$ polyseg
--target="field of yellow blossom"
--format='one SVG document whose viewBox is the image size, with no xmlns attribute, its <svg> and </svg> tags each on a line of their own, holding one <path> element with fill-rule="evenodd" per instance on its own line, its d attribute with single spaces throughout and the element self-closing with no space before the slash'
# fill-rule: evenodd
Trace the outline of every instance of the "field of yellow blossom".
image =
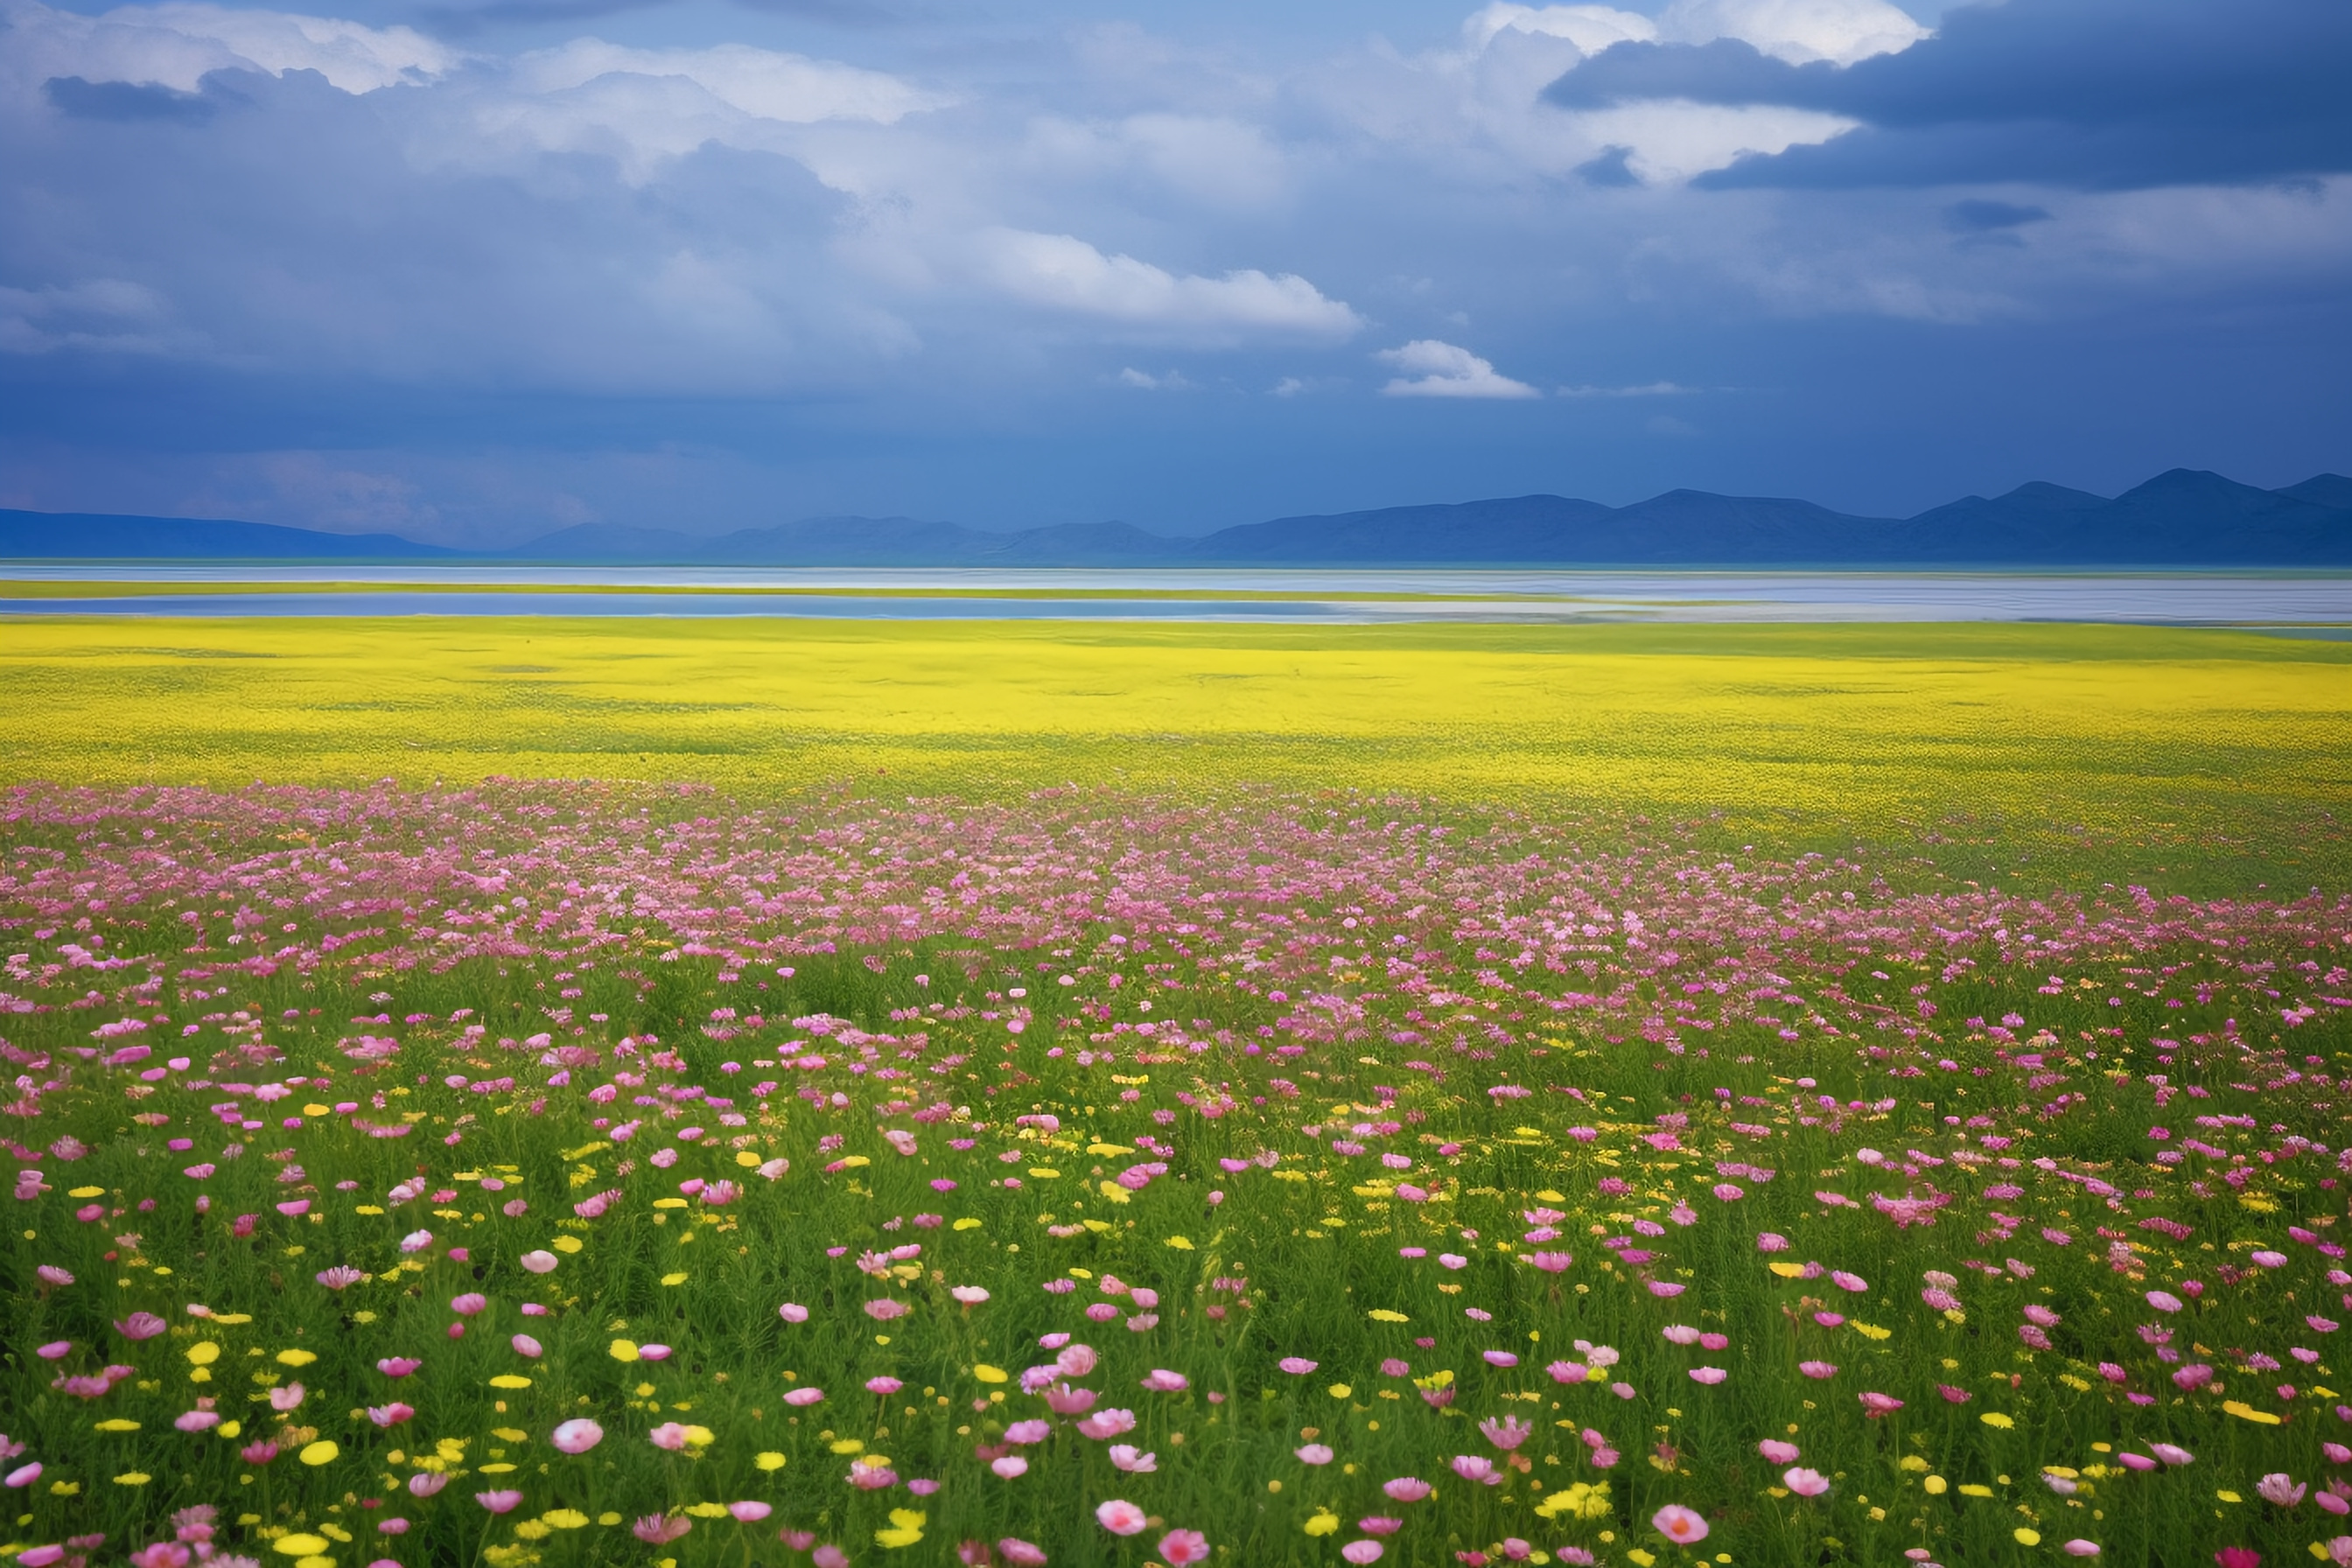
<svg viewBox="0 0 2352 1568">
<path fill-rule="evenodd" d="M 496 775 L 693 781 L 762 796 L 856 777 L 878 790 L 1003 798 L 1067 782 L 1191 791 L 1235 784 L 1407 789 L 1460 801 L 1597 802 L 1735 817 L 1735 835 L 1824 821 L 1979 842 L 1990 865 L 2110 840 L 2182 847 L 2139 871 L 2170 877 L 2190 864 L 2252 884 L 2304 875 L 2339 850 L 2326 820 L 2352 795 L 2341 737 L 2352 729 L 2352 646 L 2246 634 L 2099 626 L 1341 626 L 417 617 L 371 621 L 60 619 L 13 621 L 0 652 L 0 778 L 89 783 L 472 783 Z"/>
</svg>

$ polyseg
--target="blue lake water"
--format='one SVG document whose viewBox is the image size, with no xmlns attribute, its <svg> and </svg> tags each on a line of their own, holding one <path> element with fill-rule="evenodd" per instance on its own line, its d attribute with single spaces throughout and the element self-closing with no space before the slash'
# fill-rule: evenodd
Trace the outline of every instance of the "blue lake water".
<svg viewBox="0 0 2352 1568">
<path fill-rule="evenodd" d="M 146 566 L 0 563 L 0 578 L 96 584 L 167 583 L 204 591 L 58 599 L 0 596 L 0 616 L 85 616 L 148 617 L 504 616 L 1304 623 L 1504 622 L 1767 623 L 1770 622 L 2085 621 L 2274 628 L 2327 637 L 2352 626 L 2352 574 L 1473 571 L 1076 571 L 634 568 Z M 1480 595 L 1477 599 L 1362 599 L 1367 594 Z M 228 585 L 259 583 L 280 591 L 251 594 Z M 1274 600 L 1234 596 L 1268 592 L 1299 596 Z M 1086 597 L 1110 589 L 1133 596 Z"/>
</svg>

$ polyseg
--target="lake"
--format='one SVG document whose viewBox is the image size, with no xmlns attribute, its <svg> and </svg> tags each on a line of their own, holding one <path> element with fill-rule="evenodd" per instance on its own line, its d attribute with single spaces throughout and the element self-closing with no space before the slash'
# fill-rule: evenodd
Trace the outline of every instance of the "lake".
<svg viewBox="0 0 2352 1568">
<path fill-rule="evenodd" d="M 2257 628 L 2331 637 L 2352 627 L 2352 574 L 1488 570 L 1445 569 L 1119 571 L 446 566 L 435 564 L 296 566 L 0 563 L 0 616 L 78 615 L 178 617 L 461 616 L 1153 620 L 1378 624 L 1394 622 L 1822 622 L 2084 621 Z"/>
</svg>

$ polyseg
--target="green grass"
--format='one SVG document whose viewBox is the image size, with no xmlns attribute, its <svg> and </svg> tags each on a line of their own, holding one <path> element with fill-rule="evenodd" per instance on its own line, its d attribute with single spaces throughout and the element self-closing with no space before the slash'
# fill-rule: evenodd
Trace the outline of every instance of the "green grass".
<svg viewBox="0 0 2352 1568">
<path fill-rule="evenodd" d="M 0 1384 L 9 1435 L 47 1468 L 19 1491 L 18 1545 L 104 1530 L 111 1550 L 157 1539 L 173 1510 L 215 1505 L 224 1543 L 352 1563 L 795 1563 L 780 1526 L 870 1561 L 947 1562 L 958 1542 L 1035 1541 L 1059 1563 L 1141 1565 L 1167 1528 L 1202 1530 L 1223 1563 L 1325 1566 L 1375 1513 L 1402 1519 L 1386 1561 L 1431 1563 L 1504 1546 L 1653 1563 L 2045 1562 L 2075 1538 L 2126 1563 L 2202 1560 L 2224 1544 L 2292 1556 L 2337 1532 L 2326 1515 L 2258 1500 L 2260 1477 L 2324 1481 L 2336 1434 L 2326 1243 L 2342 1220 L 2335 1148 L 2351 932 L 2340 900 L 2147 904 L 2124 891 L 2053 900 L 1937 880 L 1893 846 L 1820 861 L 1721 849 L 1687 826 L 1613 815 L 1471 814 L 1334 795 L 1226 804 L 1081 791 L 1015 805 L 814 797 L 753 809 L 696 789 L 541 786 L 423 797 L 395 792 L 23 794 L 13 804 L 5 931 L 23 1141 L 79 1140 L 0 1242 L 18 1326 Z M 1055 1331 L 1098 1348 L 1101 1405 L 1135 1411 L 1133 1433 L 1092 1440 L 1059 1420 L 1021 1479 L 999 1479 L 973 1452 L 1047 1410 L 1012 1382 Z M 1476 1423 L 1512 1415 L 1534 1427 L 1495 1488 L 1454 1474 L 1454 1456 L 1504 1458 Z M 1585 1341 L 1622 1352 L 1598 1380 L 1564 1385 L 1543 1370 Z M 852 1489 L 850 1444 L 938 1493 Z M 1791 1496 L 1763 1439 L 1796 1442 L 1829 1494 Z M 1670 1547 L 1649 1522 L 1668 1503 L 1712 1521 L 1701 1550 Z M 88 1402 L 48 1385 L 110 1361 L 136 1370 Z M 1896 1226 L 1870 1194 L 1948 1197 L 1928 1225 Z M 1126 1542 L 1094 1522 L 1112 1497 L 1165 1521 Z M 626 1521 L 681 1510 L 691 1532 L 656 1553 Z M 922 1250 L 887 1282 L 858 1272 L 857 1257 L 914 1241 Z M 172 1421 L 208 1396 L 239 1433 L 182 1433 Z M 583 1415 L 607 1436 L 575 1458 L 548 1436 Z M 1160 1293 L 1152 1325 L 1104 1289 L 1107 1276 Z M 1433 1500 L 1391 1505 L 1378 1489 L 1398 1475 L 1435 1482 Z M 2206 1292 L 2171 1317 L 2141 1298 L 2193 1278 Z M 2144 1475 L 2119 1466 L 2173 1442 L 2196 1462 Z M 775 1510 L 756 1527 L 689 1510 L 741 1500 Z M 675 1454 L 646 1440 L 666 1421 L 711 1434 Z M 79 1057 L 129 1039 L 154 1051 L 110 1069 Z M 1920 1297 L 1931 1269 L 1957 1276 L 1958 1313 Z M 697 1202 L 685 1179 L 743 1183 L 732 1204 Z M 1116 1469 L 1110 1440 L 1158 1455 L 1151 1475 Z M 1662 1338 L 1676 1323 L 1729 1338 L 1717 1352 Z M 2139 1324 L 2172 1328 L 2183 1361 L 2160 1363 Z M 1169 1169 L 1131 1193 L 1109 1178 L 1155 1156 Z M 364 1410 L 398 1397 L 416 1419 L 379 1431 Z M 613 1342 L 675 1347 L 660 1364 L 615 1358 Z M 112 1326 L 137 1310 L 169 1330 L 134 1342 Z M 1863 1288 L 1773 1272 L 1814 1258 Z M 2047 1306 L 2049 1346 L 2021 1342 L 2021 1313 Z M 312 1277 L 341 1263 L 372 1277 L 336 1293 Z M 2213 1365 L 2214 1386 L 2176 1392 L 2171 1370 Z M 1139 1390 L 1153 1367 L 1183 1373 L 1185 1393 Z M 279 1416 L 265 1392 L 299 1380 L 306 1400 Z M 474 1497 L 501 1487 L 525 1500 L 495 1518 Z M 1520 1260 L 1548 1247 L 1575 1255 L 1557 1275 Z M 283 1100 L 221 1087 L 302 1079 Z M 612 1212 L 575 1218 L 573 1202 L 612 1188 Z M 577 1242 L 543 1275 L 521 1258 Z M 1860 1392 L 1904 1401 L 1868 1420 Z"/>
</svg>

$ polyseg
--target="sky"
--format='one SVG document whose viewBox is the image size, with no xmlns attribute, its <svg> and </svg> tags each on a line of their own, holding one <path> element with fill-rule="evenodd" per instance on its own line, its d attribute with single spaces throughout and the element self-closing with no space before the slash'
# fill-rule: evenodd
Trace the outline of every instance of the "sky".
<svg viewBox="0 0 2352 1568">
<path fill-rule="evenodd" d="M 337 0 L 303 13 L 181 0 L 121 7 L 0 0 L 0 506 L 223 517 L 495 546 L 593 521 L 706 533 L 828 514 L 908 515 L 999 529 L 1113 519 L 1179 534 L 1283 515 L 1549 491 L 1622 504 L 1677 487 L 1804 498 L 1884 516 L 2043 479 L 2111 495 L 2174 466 L 2276 487 L 2352 460 L 2352 6 L 2336 0 L 1626 0 L 1623 7 L 1427 0 Z"/>
</svg>

